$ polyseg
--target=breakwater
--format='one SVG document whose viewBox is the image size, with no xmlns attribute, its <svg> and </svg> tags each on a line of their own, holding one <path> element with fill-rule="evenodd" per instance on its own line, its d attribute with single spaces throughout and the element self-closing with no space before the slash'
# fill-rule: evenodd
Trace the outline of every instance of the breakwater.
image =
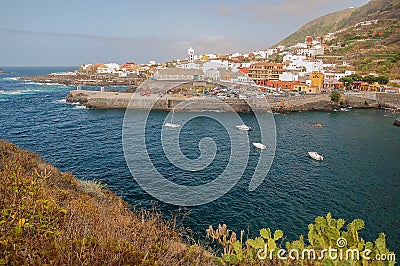
<svg viewBox="0 0 400 266">
<path fill-rule="evenodd" d="M 79 90 L 73 90 L 66 96 L 66 101 L 70 103 L 79 103 L 89 108 L 100 109 L 112 109 L 119 108 L 164 110 L 169 111 L 174 108 L 178 111 L 233 111 L 246 113 L 256 111 L 290 112 L 303 111 L 311 111 L 315 110 L 324 111 L 331 111 L 336 108 L 345 107 L 360 108 L 377 108 L 381 107 L 394 108 L 400 107 L 400 94 L 372 93 L 359 93 L 347 94 L 343 96 L 341 102 L 337 104 L 332 103 L 328 94 L 308 95 L 297 96 L 256 98 L 246 99 L 231 99 L 219 100 L 215 98 L 207 97 L 194 97 L 190 98 L 176 97 L 165 94 L 161 96 L 157 94 L 143 95 L 133 93 L 113 92 L 106 92 Z"/>
<path fill-rule="evenodd" d="M 135 87 L 141 84 L 145 79 L 136 76 L 120 77 L 115 74 L 95 74 L 91 75 L 85 74 L 58 74 L 54 73 L 50 74 L 35 76 L 20 77 L 19 80 L 28 80 L 33 82 L 42 83 L 59 84 L 63 84 L 69 86 L 73 85 L 76 86 L 80 85 L 81 86 L 131 86 Z"/>
</svg>

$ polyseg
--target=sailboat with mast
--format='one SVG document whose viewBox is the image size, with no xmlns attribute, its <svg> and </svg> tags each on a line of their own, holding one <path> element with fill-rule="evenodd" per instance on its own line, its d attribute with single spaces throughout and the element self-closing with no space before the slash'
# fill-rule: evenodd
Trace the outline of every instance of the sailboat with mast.
<svg viewBox="0 0 400 266">
<path fill-rule="evenodd" d="M 164 124 L 166 127 L 175 128 L 181 127 L 180 126 L 179 124 L 175 124 L 173 123 L 174 109 L 172 109 L 171 122 L 168 122 Z"/>
</svg>

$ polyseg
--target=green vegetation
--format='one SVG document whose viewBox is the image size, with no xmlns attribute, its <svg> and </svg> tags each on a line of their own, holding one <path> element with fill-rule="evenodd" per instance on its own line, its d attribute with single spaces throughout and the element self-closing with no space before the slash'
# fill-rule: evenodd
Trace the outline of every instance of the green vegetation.
<svg viewBox="0 0 400 266">
<path fill-rule="evenodd" d="M 332 91 L 330 94 L 331 100 L 332 102 L 337 103 L 340 101 L 341 95 L 338 91 Z"/>
<path fill-rule="evenodd" d="M 327 40 L 320 39 L 331 47 L 325 50 L 325 55 L 332 58 L 337 57 L 337 60 L 329 63 L 340 65 L 344 60 L 351 65 L 353 69 L 364 75 L 375 74 L 388 77 L 391 79 L 400 79 L 400 65 L 398 65 L 400 45 L 400 22 L 399 18 L 400 10 L 400 2 L 396 0 L 372 0 L 362 7 L 351 9 L 347 9 L 322 16 L 309 22 L 294 33 L 276 45 L 290 46 L 302 41 L 303 43 L 306 36 L 311 36 L 315 38 L 323 36 L 329 33 L 335 33 L 335 38 Z M 377 19 L 377 23 L 373 22 L 369 25 L 355 26 L 358 22 L 373 21 Z M 321 57 L 324 61 L 327 58 Z"/>
<path fill-rule="evenodd" d="M 384 76 L 380 76 L 376 77 L 371 75 L 369 75 L 362 77 L 361 75 L 357 74 L 354 74 L 347 76 L 340 79 L 339 81 L 343 82 L 346 87 L 352 86 L 354 82 L 359 81 L 366 82 L 370 84 L 372 84 L 376 82 L 382 85 L 387 84 L 388 84 L 389 80 L 388 78 Z"/>
<path fill-rule="evenodd" d="M 45 163 L 35 154 L 19 149 L 11 143 L 0 140 L 0 265 L 184 265 L 209 264 L 212 258 L 212 254 L 195 245 L 189 246 L 183 243 L 184 232 L 178 229 L 176 219 L 165 221 L 161 219 L 161 214 L 154 210 L 132 212 L 122 200 L 106 189 L 97 181 L 78 181 L 69 173 L 61 173 L 55 168 Z"/>
<path fill-rule="evenodd" d="M 350 9 L 346 9 L 325 15 L 311 21 L 303 26 L 297 31 L 286 38 L 274 46 L 282 45 L 289 46 L 296 44 L 298 42 L 303 42 L 306 36 L 324 36 L 325 34 L 353 26 L 357 23 L 362 21 L 378 19 L 379 20 L 388 19 L 386 20 L 398 19 L 400 4 L 397 0 L 371 0 L 365 5 L 361 7 Z M 393 24 L 385 25 L 378 25 L 384 27 L 384 35 L 381 37 L 385 38 L 398 33 L 398 24 L 394 22 Z M 356 39 L 364 35 L 362 35 L 357 32 L 348 38 L 350 39 Z"/>
<path fill-rule="evenodd" d="M 342 219 L 333 219 L 329 212 L 325 217 L 317 217 L 313 223 L 308 226 L 309 230 L 308 235 L 308 243 L 305 242 L 303 234 L 294 242 L 287 242 L 283 246 L 284 233 L 280 230 L 276 230 L 273 234 L 269 228 L 260 230 L 258 237 L 248 239 L 244 242 L 243 237 L 244 231 L 241 232 L 240 239 L 237 239 L 236 233 L 228 229 L 225 224 L 215 229 L 211 226 L 207 231 L 208 236 L 217 241 L 224 249 L 220 257 L 215 260 L 218 265 L 394 265 L 395 254 L 390 252 L 386 246 L 386 237 L 382 232 L 374 242 L 367 242 L 363 239 L 359 237 L 359 231 L 364 228 L 364 222 L 359 218 L 346 225 L 346 230 L 344 229 L 345 221 Z M 380 261 L 375 260 L 372 258 L 385 257 L 388 255 L 392 260 Z M 333 249 L 337 250 L 330 255 L 328 251 Z M 283 256 L 286 260 L 278 258 Z M 361 253 L 366 250 L 370 250 L 365 253 Z"/>
</svg>

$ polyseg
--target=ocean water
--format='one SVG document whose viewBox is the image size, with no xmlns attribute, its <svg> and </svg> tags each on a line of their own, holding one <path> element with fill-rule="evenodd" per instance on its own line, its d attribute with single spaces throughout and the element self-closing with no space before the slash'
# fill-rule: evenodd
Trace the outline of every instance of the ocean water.
<svg viewBox="0 0 400 266">
<path fill-rule="evenodd" d="M 370 241 L 375 239 L 381 231 L 386 233 L 389 248 L 400 253 L 400 130 L 392 125 L 395 117 L 378 110 L 353 110 L 349 112 L 314 112 L 279 114 L 275 116 L 277 134 L 276 153 L 270 170 L 264 182 L 254 191 L 247 190 L 258 157 L 258 151 L 251 149 L 247 168 L 237 184 L 226 194 L 213 202 L 199 206 L 182 208 L 189 213 L 183 220 L 183 225 L 192 229 L 196 238 L 202 239 L 209 225 L 227 224 L 229 228 L 239 231 L 249 229 L 251 234 L 256 234 L 260 228 L 282 229 L 289 241 L 309 232 L 307 226 L 316 217 L 331 212 L 335 218 L 343 218 L 349 222 L 356 218 L 362 218 L 367 226 L 361 233 L 362 237 Z M 69 90 L 75 88 L 59 85 L 48 85 L 14 80 L 16 77 L 70 70 L 75 68 L 2 68 L 11 74 L 0 74 L 0 137 L 39 154 L 48 162 L 83 179 L 95 179 L 105 183 L 107 187 L 122 197 L 134 207 L 149 207 L 156 203 L 164 214 L 177 211 L 178 207 L 158 201 L 141 188 L 133 178 L 126 163 L 122 142 L 122 129 L 125 110 L 89 110 L 77 105 L 66 104 L 64 100 Z M 199 117 L 182 127 L 182 137 L 179 141 L 182 151 L 186 157 L 193 159 L 199 156 L 198 142 L 205 137 L 213 138 L 217 146 L 215 159 L 207 170 L 189 174 L 178 169 L 169 162 L 162 149 L 158 149 L 161 127 L 167 112 L 157 111 L 150 114 L 146 141 L 151 144 L 150 156 L 159 171 L 176 183 L 195 185 L 206 183 L 221 173 L 229 160 L 230 143 L 227 139 L 227 132 L 220 124 L 205 117 Z M 325 156 L 324 162 L 317 162 L 308 157 L 307 150 L 316 150 Z M 255 116 L 243 113 L 242 119 L 252 125 Z M 256 139 L 257 129 L 249 132 L 249 139 Z M 316 123 L 323 124 L 321 128 L 311 126 Z"/>
</svg>

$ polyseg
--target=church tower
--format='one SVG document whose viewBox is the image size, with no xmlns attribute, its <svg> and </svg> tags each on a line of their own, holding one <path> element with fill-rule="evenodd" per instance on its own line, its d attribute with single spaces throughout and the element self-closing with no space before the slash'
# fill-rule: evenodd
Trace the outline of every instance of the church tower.
<svg viewBox="0 0 400 266">
<path fill-rule="evenodd" d="M 193 63 L 194 61 L 194 50 L 191 46 L 188 50 L 188 57 L 189 63 Z"/>
</svg>

